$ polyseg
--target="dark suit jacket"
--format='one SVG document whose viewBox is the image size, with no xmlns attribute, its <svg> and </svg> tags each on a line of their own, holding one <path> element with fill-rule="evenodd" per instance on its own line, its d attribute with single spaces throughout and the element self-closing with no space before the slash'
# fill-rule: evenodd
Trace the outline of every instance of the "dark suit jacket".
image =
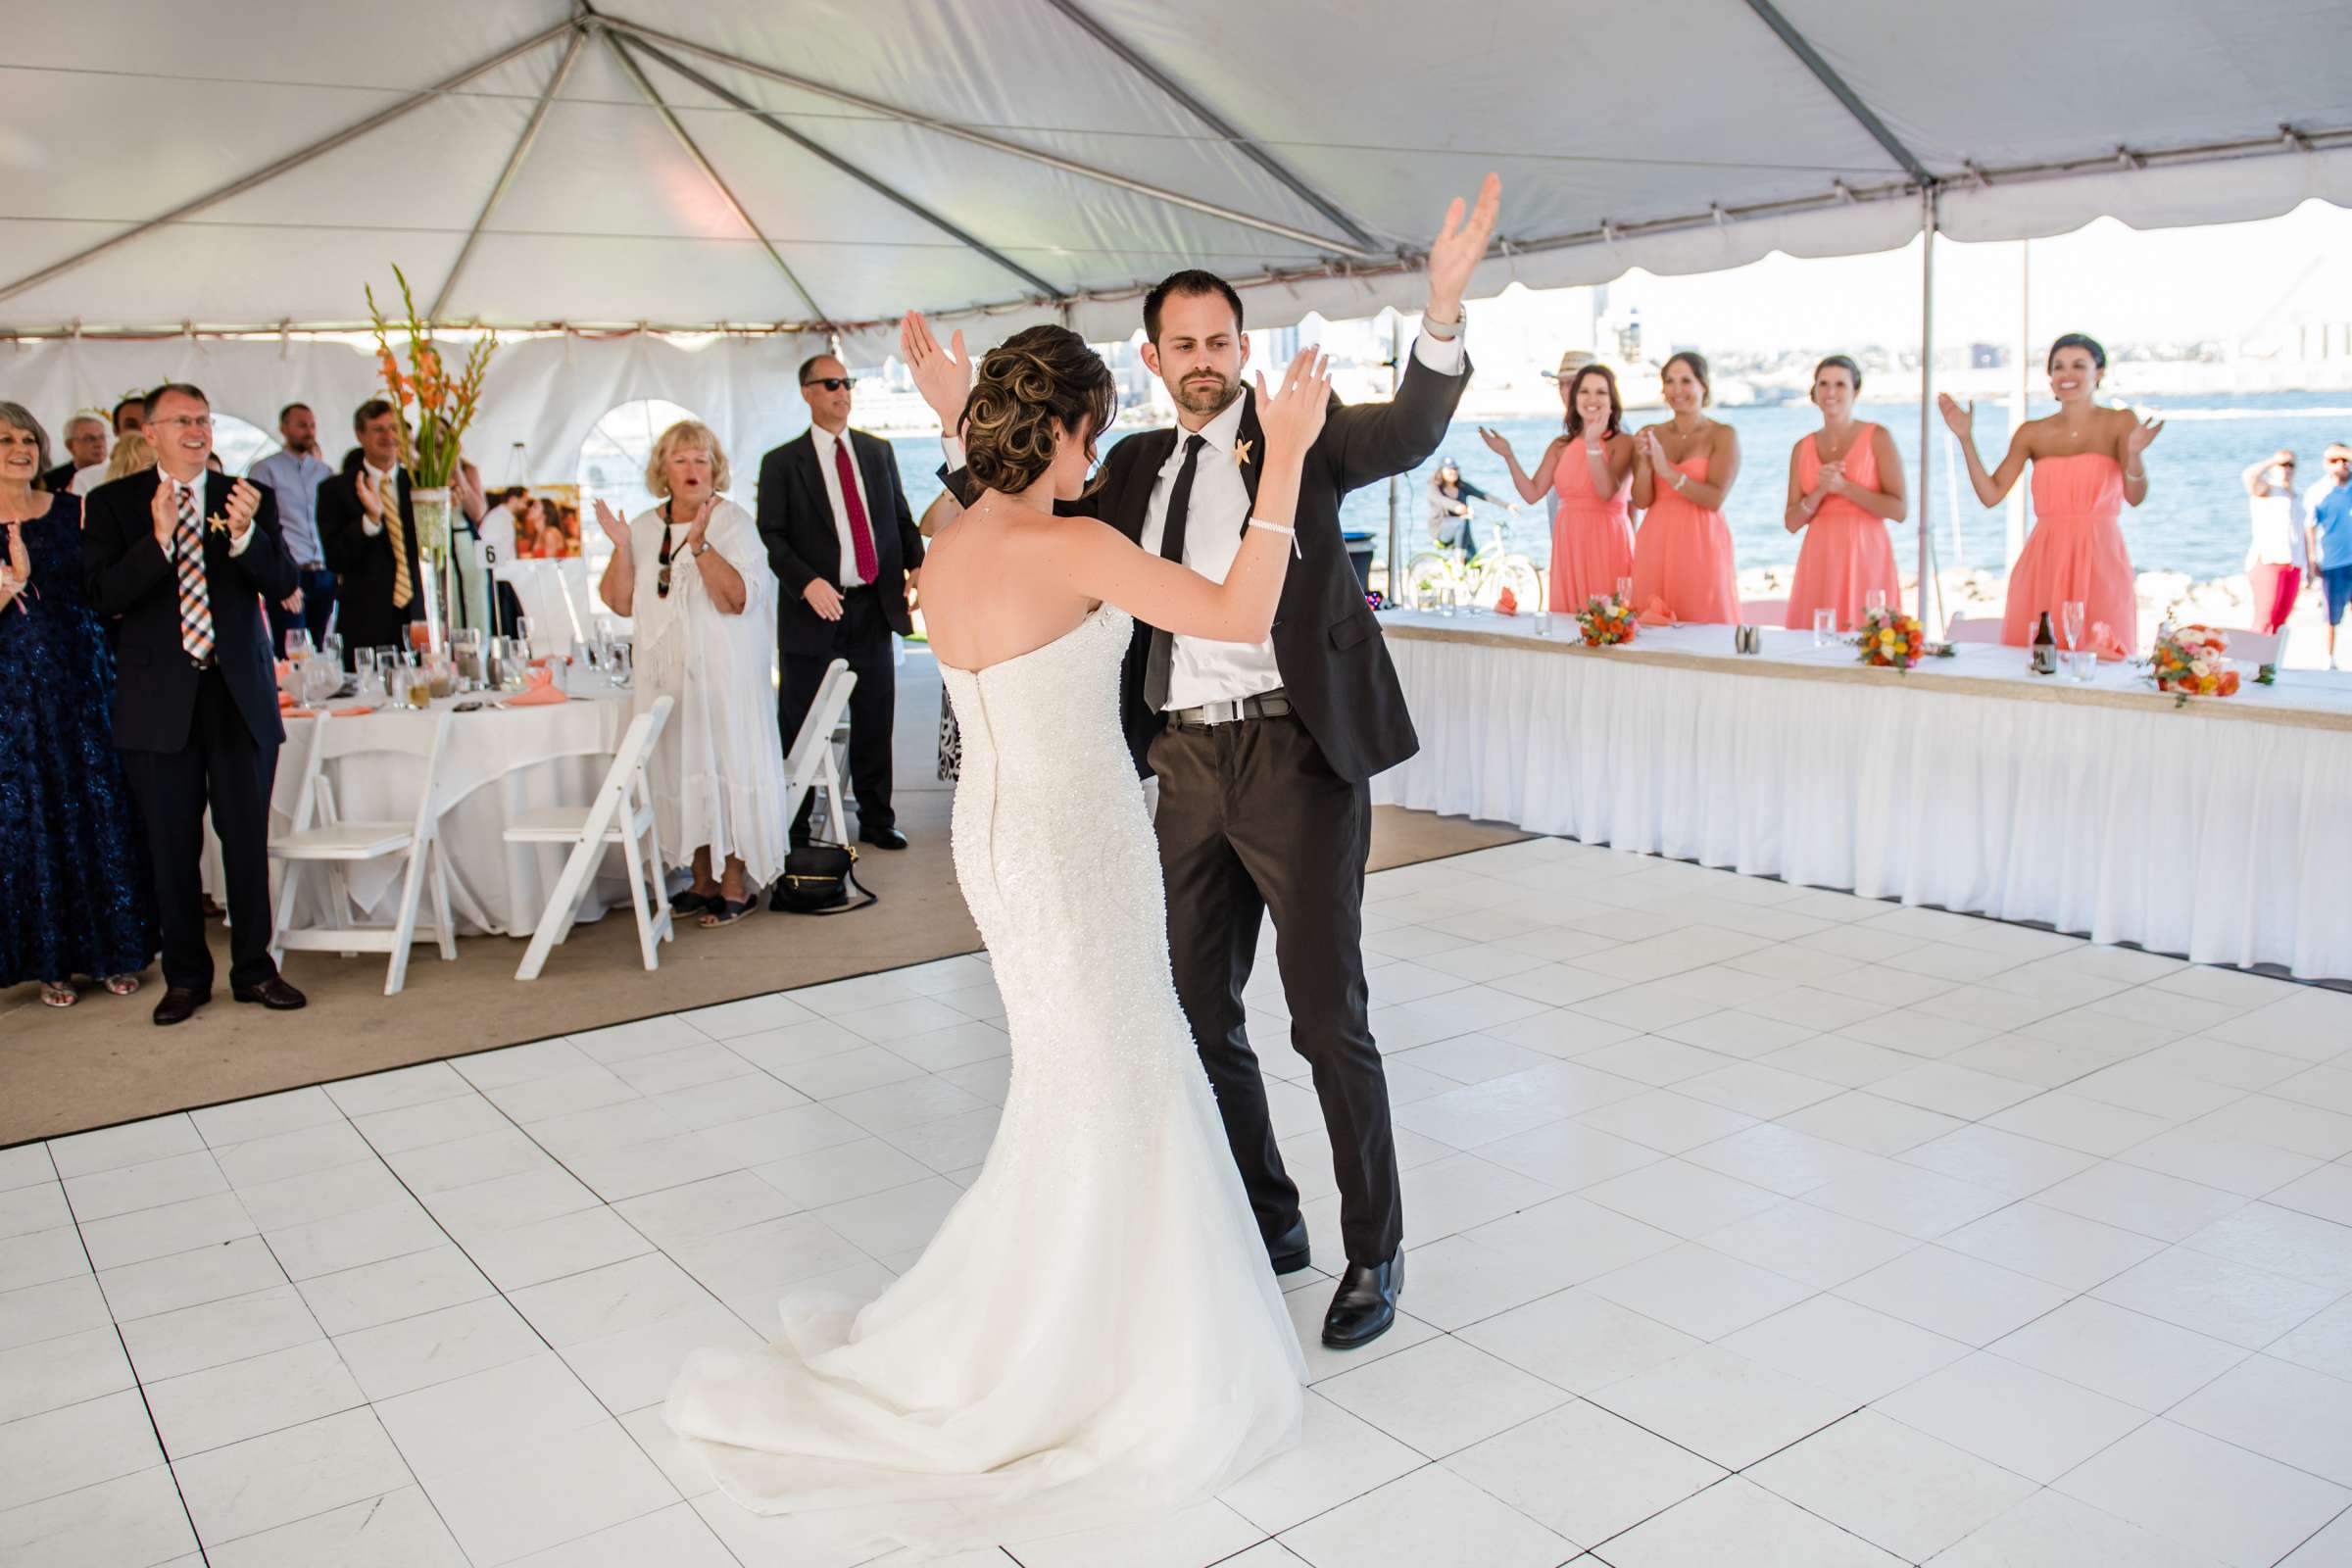
<svg viewBox="0 0 2352 1568">
<path fill-rule="evenodd" d="M 181 646 L 177 585 L 170 556 L 154 537 L 151 507 L 160 478 L 153 468 L 97 487 L 88 497 L 82 537 L 90 600 L 101 616 L 121 616 L 120 664 L 113 712 L 114 743 L 119 750 L 176 752 L 188 745 L 199 675 Z M 204 558 L 217 665 L 258 745 L 269 750 L 283 741 L 270 638 L 261 605 L 288 597 L 298 585 L 298 572 L 280 538 L 273 496 L 267 485 L 257 485 L 262 498 L 253 522 L 255 537 L 240 556 L 230 557 L 227 536 L 205 527 Z M 206 481 L 206 519 L 224 514 L 234 480 L 211 473 Z"/>
<path fill-rule="evenodd" d="M 1350 781 L 1366 779 L 1415 755 L 1419 744 L 1386 645 L 1347 555 L 1338 514 L 1348 492 L 1418 466 L 1443 440 L 1470 373 L 1467 359 L 1459 376 L 1445 376 L 1410 359 L 1392 402 L 1333 408 L 1304 465 L 1294 521 L 1298 550 L 1286 576 L 1271 634 L 1285 693 L 1336 774 Z M 1110 448 L 1099 486 L 1075 503 L 1056 503 L 1060 513 L 1097 516 L 1139 543 L 1159 471 L 1177 448 L 1178 428 L 1129 435 Z M 1144 700 L 1144 674 L 1152 630 L 1139 619 L 1122 670 L 1124 723 L 1139 770 L 1148 772 L 1147 752 L 1164 721 Z M 1265 450 L 1253 390 L 1246 390 L 1239 439 Z M 948 476 L 949 487 L 968 501 L 977 497 L 961 469 Z M 1261 469 L 1256 462 L 1242 466 L 1246 488 L 1254 502 Z"/>
<path fill-rule="evenodd" d="M 407 623 L 424 618 L 427 587 L 415 524 L 411 475 L 405 467 L 399 471 L 398 501 L 413 589 L 411 603 L 399 611 L 392 605 L 395 575 L 392 531 L 387 525 L 371 537 L 366 532 L 366 514 L 357 495 L 356 470 L 327 477 L 318 486 L 316 516 L 325 566 L 336 575 L 336 596 L 340 609 L 337 623 L 346 650 L 405 644 Z"/>
<path fill-rule="evenodd" d="M 760 466 L 756 520 L 780 585 L 779 649 L 785 655 L 822 656 L 833 650 L 834 623 L 822 619 L 802 596 L 810 581 L 820 578 L 840 588 L 842 548 L 811 435 L 807 432 L 766 453 Z M 890 443 L 853 428 L 847 434 L 861 478 L 878 561 L 875 585 L 889 625 L 903 636 L 913 629 L 906 597 L 906 574 L 922 564 L 923 543 L 902 487 Z"/>
<path fill-rule="evenodd" d="M 77 469 L 76 465 L 69 460 L 40 475 L 41 487 L 53 493 L 64 493 L 70 490 L 72 481 Z"/>
</svg>

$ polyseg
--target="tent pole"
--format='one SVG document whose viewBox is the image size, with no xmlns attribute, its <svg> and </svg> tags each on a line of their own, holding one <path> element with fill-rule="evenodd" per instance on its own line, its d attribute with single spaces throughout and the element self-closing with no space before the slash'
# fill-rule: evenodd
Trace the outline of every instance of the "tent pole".
<svg viewBox="0 0 2352 1568">
<path fill-rule="evenodd" d="M 1938 221 L 1936 191 L 1932 183 L 1922 190 L 1921 359 L 1917 546 L 1917 615 L 1923 628 L 1927 626 L 1929 613 L 1932 492 L 1930 487 L 1935 411 L 1934 367 L 1934 247 Z"/>
<path fill-rule="evenodd" d="M 574 29 L 574 21 L 566 19 L 410 96 L 261 169 L 132 226 L 0 288 L 1 302 L 55 278 L 146 234 L 218 205 L 341 147 Z"/>
<path fill-rule="evenodd" d="M 717 170 L 651 81 L 618 33 L 607 27 L 603 37 L 628 76 L 735 217 L 769 255 L 772 262 L 807 306 L 815 322 L 826 322 L 828 318 L 749 213 Z"/>
<path fill-rule="evenodd" d="M 1404 564 L 1401 550 L 1399 478 L 1392 474 L 1388 489 L 1388 545 L 1385 594 L 1391 608 L 1401 602 L 1399 587 Z M 1402 352 L 1401 314 L 1392 311 L 1389 365 L 1392 402 L 1397 389 Z"/>
<path fill-rule="evenodd" d="M 437 322 L 484 229 L 528 156 L 589 35 L 586 27 L 575 28 L 544 92 L 540 97 L 432 303 L 425 318 L 428 324 Z"/>
</svg>

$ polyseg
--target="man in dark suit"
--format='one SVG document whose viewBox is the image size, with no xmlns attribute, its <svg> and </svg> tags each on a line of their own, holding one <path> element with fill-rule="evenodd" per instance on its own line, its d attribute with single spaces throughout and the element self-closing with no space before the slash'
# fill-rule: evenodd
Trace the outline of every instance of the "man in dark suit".
<svg viewBox="0 0 2352 1568">
<path fill-rule="evenodd" d="M 353 663 L 360 648 L 408 645 L 410 623 L 423 619 L 427 582 L 415 527 L 411 476 L 402 465 L 400 413 L 385 399 L 364 403 L 354 416 L 360 459 L 318 486 L 317 525 L 327 570 L 334 574 L 347 665 Z"/>
<path fill-rule="evenodd" d="M 79 469 L 106 462 L 110 443 L 108 422 L 105 416 L 84 410 L 67 421 L 63 431 L 66 459 L 41 476 L 41 487 L 53 493 L 64 493 L 70 489 L 74 475 Z"/>
<path fill-rule="evenodd" d="M 888 441 L 848 428 L 854 383 L 838 358 L 819 354 L 802 366 L 799 384 L 812 416 L 810 430 L 765 454 L 760 469 L 756 519 L 781 586 L 778 633 L 782 679 L 778 710 L 783 746 L 791 748 L 833 658 L 846 659 L 858 679 L 851 699 L 849 765 L 862 842 L 893 851 L 906 847 L 892 808 L 892 733 L 895 711 L 895 634 L 911 634 L 908 594 L 922 560 L 922 545 Z M 796 843 L 808 840 L 813 797 L 805 798 L 791 829 Z"/>
<path fill-rule="evenodd" d="M 209 402 L 194 386 L 169 383 L 148 396 L 148 428 L 159 466 L 97 488 L 89 497 L 82 543 L 91 596 L 99 614 L 121 617 L 120 663 L 113 717 L 114 738 L 144 818 L 157 886 L 166 990 L 153 1014 L 158 1025 L 182 1022 L 210 999 L 215 965 L 204 932 L 202 880 L 203 823 L 208 802 L 222 850 L 230 920 L 233 999 L 274 1009 L 300 1008 L 307 999 L 279 975 L 269 952 L 272 931 L 267 850 L 269 801 L 260 759 L 283 741 L 269 631 L 260 606 L 291 594 L 298 579 L 267 489 L 207 471 L 213 436 Z"/>
<path fill-rule="evenodd" d="M 1246 1034 L 1243 991 L 1253 967 L 1260 916 L 1271 913 L 1295 1050 L 1309 1062 L 1333 1152 L 1347 1262 L 1321 1332 L 1326 1347 L 1354 1348 L 1391 1328 L 1402 1280 L 1401 1200 L 1383 1063 L 1370 1031 L 1361 947 L 1361 900 L 1371 825 L 1369 779 L 1419 748 L 1399 683 L 1346 552 L 1338 514 L 1347 492 L 1417 466 L 1441 444 L 1470 373 L 1462 343 L 1462 293 L 1494 231 L 1500 184 L 1490 174 L 1468 219 L 1456 200 L 1431 252 L 1423 328 L 1392 403 L 1333 409 L 1305 465 L 1294 517 L 1297 547 L 1267 644 L 1242 646 L 1175 636 L 1139 623 L 1121 674 L 1126 730 L 1140 768 L 1159 780 L 1155 825 L 1167 897 L 1173 976 L 1276 1273 L 1308 1265 L 1308 1231 L 1277 1145 L 1260 1067 Z M 1232 565 L 1257 491 L 1262 431 L 1240 371 L 1249 352 L 1238 293 L 1217 275 L 1190 270 L 1168 276 L 1145 299 L 1146 362 L 1176 400 L 1178 427 L 1126 437 L 1110 449 L 1099 487 L 1066 510 L 1098 516 L 1149 549 L 1220 582 Z M 921 334 L 908 342 L 924 396 L 953 429 L 968 376 Z M 958 472 L 949 483 L 967 503 L 976 499 Z"/>
</svg>

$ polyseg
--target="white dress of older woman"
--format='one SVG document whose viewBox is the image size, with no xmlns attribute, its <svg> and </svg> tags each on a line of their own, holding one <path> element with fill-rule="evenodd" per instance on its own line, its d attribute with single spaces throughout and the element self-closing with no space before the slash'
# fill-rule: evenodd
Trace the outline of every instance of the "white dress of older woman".
<svg viewBox="0 0 2352 1568">
<path fill-rule="evenodd" d="M 677 703 L 648 769 L 662 850 L 673 864 L 683 864 L 707 845 L 713 865 L 740 857 L 750 888 L 764 887 L 780 875 L 788 852 L 784 771 L 772 677 L 776 650 L 777 585 L 752 514 L 728 499 L 715 499 L 704 541 L 736 568 L 746 588 L 746 602 L 740 613 L 724 613 L 713 601 L 687 544 L 688 524 L 667 522 L 660 505 L 631 519 L 636 704 L 642 711 L 663 694 Z M 657 591 L 665 532 L 670 546 L 670 585 L 666 598 Z"/>
</svg>

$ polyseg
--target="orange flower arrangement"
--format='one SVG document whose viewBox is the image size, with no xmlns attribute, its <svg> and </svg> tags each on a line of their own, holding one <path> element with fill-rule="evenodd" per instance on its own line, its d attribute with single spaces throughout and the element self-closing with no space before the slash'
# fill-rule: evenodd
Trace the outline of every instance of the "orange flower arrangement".
<svg viewBox="0 0 2352 1568">
<path fill-rule="evenodd" d="M 483 380 L 499 340 L 493 331 L 475 338 L 461 372 L 453 378 L 418 315 L 406 276 L 396 265 L 393 269 L 402 296 L 411 368 L 405 373 L 389 341 L 387 320 L 368 286 L 366 291 L 377 346 L 379 370 L 388 396 L 401 414 L 403 458 L 420 488 L 447 489 L 458 471 L 462 440 L 478 409 Z M 416 408 L 419 417 L 412 427 L 409 410 Z"/>
<path fill-rule="evenodd" d="M 1640 621 L 1631 606 L 1623 600 L 1595 594 L 1576 615 L 1584 644 L 1589 647 L 1600 647 L 1632 642 L 1636 637 Z"/>
<path fill-rule="evenodd" d="M 1929 651 L 1924 629 L 1916 617 L 1895 609 L 1887 608 L 1866 613 L 1859 627 L 1860 662 L 1868 665 L 1896 668 L 1906 672 Z"/>
</svg>

